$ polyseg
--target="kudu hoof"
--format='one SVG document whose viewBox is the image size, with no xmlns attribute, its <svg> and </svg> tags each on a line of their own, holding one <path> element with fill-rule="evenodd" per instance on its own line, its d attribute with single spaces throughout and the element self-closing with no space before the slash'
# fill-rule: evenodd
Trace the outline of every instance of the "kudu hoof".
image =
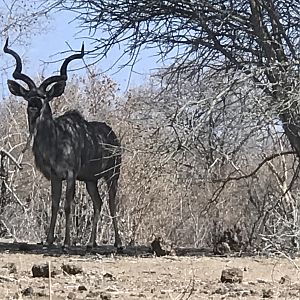
<svg viewBox="0 0 300 300">
<path fill-rule="evenodd" d="M 121 243 L 115 243 L 114 246 L 117 250 L 117 253 L 122 254 L 124 249 L 124 245 L 123 247 Z"/>
<path fill-rule="evenodd" d="M 70 245 L 66 244 L 63 244 L 62 249 L 63 252 L 68 253 L 70 250 Z"/>
<path fill-rule="evenodd" d="M 42 242 L 43 248 L 50 249 L 51 249 L 55 248 L 55 244 L 54 246 L 53 242 L 49 242 L 45 241 L 46 242 Z"/>
<path fill-rule="evenodd" d="M 93 249 L 99 246 L 97 244 L 96 242 L 94 243 L 88 243 L 86 246 L 86 251 L 89 252 Z"/>
</svg>

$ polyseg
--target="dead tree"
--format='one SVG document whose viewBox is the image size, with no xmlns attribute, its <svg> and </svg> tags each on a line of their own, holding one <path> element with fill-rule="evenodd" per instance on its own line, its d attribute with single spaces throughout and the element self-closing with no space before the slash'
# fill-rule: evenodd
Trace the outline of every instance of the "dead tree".
<svg viewBox="0 0 300 300">
<path fill-rule="evenodd" d="M 19 55 L 14 51 L 8 48 L 8 38 L 4 47 L 4 52 L 13 56 L 17 62 L 13 75 L 14 79 L 22 81 L 27 84 L 28 90 L 15 81 L 8 79 L 8 88 L 13 95 L 20 96 L 28 102 L 27 111 L 30 137 L 36 166 L 51 183 L 52 205 L 52 215 L 46 241 L 47 245 L 53 244 L 55 227 L 62 189 L 62 182 L 66 180 L 66 197 L 64 206 L 66 222 L 64 247 L 68 247 L 70 243 L 70 208 L 74 197 L 76 180 L 84 181 L 88 192 L 93 202 L 94 211 L 91 236 L 88 244 L 89 248 L 96 246 L 97 226 L 102 204 L 97 185 L 98 180 L 102 178 L 107 182 L 109 197 L 109 206 L 115 233 L 115 247 L 121 247 L 121 241 L 118 231 L 116 215 L 116 195 L 121 161 L 120 144 L 115 133 L 105 122 L 87 122 L 77 110 L 71 110 L 56 118 L 53 118 L 49 103 L 54 98 L 62 95 L 66 86 L 67 76 L 67 66 L 72 60 L 84 58 L 84 45 L 79 54 L 74 54 L 65 59 L 60 70 L 60 75 L 50 77 L 46 79 L 37 87 L 33 80 L 22 72 L 22 63 Z"/>
</svg>

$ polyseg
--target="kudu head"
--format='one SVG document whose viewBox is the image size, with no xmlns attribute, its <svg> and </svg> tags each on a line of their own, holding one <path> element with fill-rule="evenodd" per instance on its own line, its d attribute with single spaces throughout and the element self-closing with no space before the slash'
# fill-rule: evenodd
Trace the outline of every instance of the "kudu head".
<svg viewBox="0 0 300 300">
<path fill-rule="evenodd" d="M 27 84 L 28 88 L 25 88 L 17 82 L 13 80 L 8 80 L 8 86 L 10 91 L 13 95 L 20 96 L 28 102 L 27 110 L 30 134 L 32 134 L 36 123 L 37 118 L 40 116 L 41 110 L 47 107 L 49 108 L 49 103 L 53 98 L 61 96 L 63 93 L 66 85 L 67 77 L 67 67 L 70 62 L 75 59 L 83 58 L 84 54 L 84 44 L 82 44 L 81 52 L 78 54 L 74 54 L 65 59 L 61 67 L 60 71 L 60 75 L 50 77 L 46 79 L 37 87 L 33 80 L 28 76 L 22 73 L 22 64 L 20 56 L 14 51 L 8 48 L 8 39 L 7 39 L 3 50 L 14 57 L 16 61 L 16 65 L 15 69 L 13 73 L 13 79 L 20 80 Z"/>
</svg>

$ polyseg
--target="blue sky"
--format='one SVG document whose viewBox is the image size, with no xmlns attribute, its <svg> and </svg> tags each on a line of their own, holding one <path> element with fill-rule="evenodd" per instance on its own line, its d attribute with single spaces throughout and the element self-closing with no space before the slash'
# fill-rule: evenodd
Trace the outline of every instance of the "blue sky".
<svg viewBox="0 0 300 300">
<path fill-rule="evenodd" d="M 73 21 L 74 15 L 66 12 L 59 12 L 54 14 L 48 30 L 32 37 L 30 46 L 22 46 L 14 45 L 10 47 L 17 51 L 24 60 L 24 64 L 23 69 L 25 73 L 32 77 L 42 73 L 46 76 L 50 76 L 59 70 L 61 62 L 54 62 L 63 58 L 67 55 L 59 53 L 69 50 L 68 44 L 74 49 L 80 50 L 83 40 L 87 50 L 92 48 L 87 39 L 83 39 L 84 34 L 77 34 L 80 30 L 77 22 Z M 116 48 L 111 51 L 109 57 L 102 60 L 96 65 L 98 70 L 105 72 L 108 75 L 118 84 L 121 91 L 125 91 L 129 87 L 133 87 L 142 84 L 153 69 L 157 67 L 155 53 L 151 51 L 143 51 L 139 59 L 132 70 L 128 67 L 120 70 L 119 68 L 123 61 L 121 62 L 112 69 L 110 69 L 122 52 L 123 51 Z M 83 67 L 83 62 L 79 60 L 73 62 L 69 67 L 70 70 Z M 45 64 L 45 61 L 55 63 Z M 88 57 L 84 60 L 89 63 Z"/>
</svg>

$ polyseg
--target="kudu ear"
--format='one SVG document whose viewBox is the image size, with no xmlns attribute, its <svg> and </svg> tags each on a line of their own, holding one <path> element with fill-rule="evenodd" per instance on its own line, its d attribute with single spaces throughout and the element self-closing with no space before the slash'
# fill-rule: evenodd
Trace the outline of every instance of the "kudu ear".
<svg viewBox="0 0 300 300">
<path fill-rule="evenodd" d="M 47 96 L 48 99 L 52 99 L 52 98 L 61 96 L 63 93 L 66 85 L 66 81 L 62 80 L 57 82 L 46 92 Z"/>
<path fill-rule="evenodd" d="M 12 80 L 9 80 L 7 81 L 9 90 L 13 95 L 20 96 L 24 98 L 27 96 L 29 91 L 27 90 L 18 83 L 17 82 Z"/>
</svg>

